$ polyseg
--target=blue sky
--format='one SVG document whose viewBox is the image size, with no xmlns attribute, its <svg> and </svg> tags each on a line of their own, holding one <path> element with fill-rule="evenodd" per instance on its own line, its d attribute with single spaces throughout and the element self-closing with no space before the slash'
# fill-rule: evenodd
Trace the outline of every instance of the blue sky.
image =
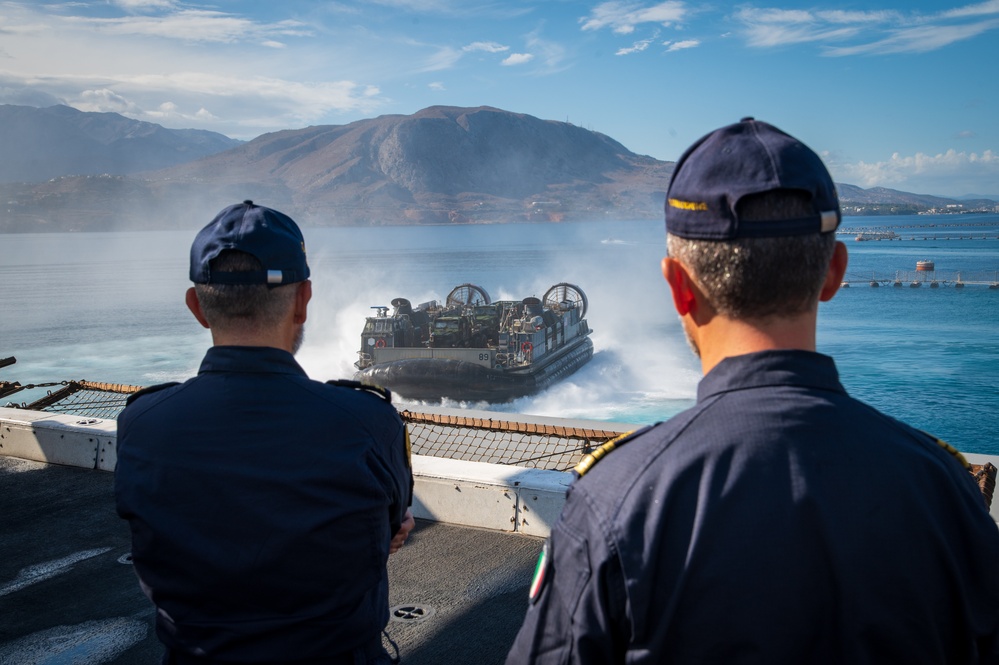
<svg viewBox="0 0 999 665">
<path fill-rule="evenodd" d="M 810 3 L 775 0 L 737 4 L 702 2 L 419 0 L 323 1 L 301 0 L 97 0 L 0 2 L 0 102 L 43 106 L 61 102 L 85 111 L 110 111 L 175 128 L 204 128 L 247 140 L 271 131 L 320 124 L 342 124 L 383 114 L 410 114 L 431 105 L 488 106 L 576 124 L 609 135 L 635 152 L 670 161 L 704 133 L 748 115 L 774 123 L 820 152 L 838 182 L 949 196 L 999 193 L 999 0 L 967 4 L 910 0 Z"/>
</svg>

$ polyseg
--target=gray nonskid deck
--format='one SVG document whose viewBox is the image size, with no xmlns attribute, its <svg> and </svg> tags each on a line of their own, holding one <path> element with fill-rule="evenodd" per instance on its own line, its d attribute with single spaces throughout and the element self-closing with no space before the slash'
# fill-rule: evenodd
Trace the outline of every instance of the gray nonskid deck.
<svg viewBox="0 0 999 665">
<path fill-rule="evenodd" d="M 131 548 L 127 525 L 115 515 L 111 473 L 26 461 L 0 456 L 0 625 L 0 664 L 51 663 L 142 665 L 158 663 L 162 652 L 153 627 L 153 607 L 141 592 L 127 556 Z M 386 628 L 406 665 L 438 663 L 501 663 L 526 611 L 528 583 L 543 540 L 528 536 L 419 520 L 408 544 L 389 560 L 390 606 L 402 608 Z"/>
</svg>

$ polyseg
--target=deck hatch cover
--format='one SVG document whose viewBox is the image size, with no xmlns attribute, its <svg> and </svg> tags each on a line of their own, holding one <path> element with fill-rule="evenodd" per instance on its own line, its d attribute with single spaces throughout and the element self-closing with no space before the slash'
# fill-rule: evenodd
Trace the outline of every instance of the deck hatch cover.
<svg viewBox="0 0 999 665">
<path fill-rule="evenodd" d="M 410 623 L 414 623 L 424 621 L 433 615 L 435 611 L 431 607 L 414 604 L 402 604 L 390 608 L 390 620 L 395 622 Z"/>
</svg>

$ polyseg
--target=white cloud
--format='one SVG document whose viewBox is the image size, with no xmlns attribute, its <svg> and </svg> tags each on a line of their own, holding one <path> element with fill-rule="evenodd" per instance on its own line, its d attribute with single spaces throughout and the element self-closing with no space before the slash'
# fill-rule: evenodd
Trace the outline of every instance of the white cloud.
<svg viewBox="0 0 999 665">
<path fill-rule="evenodd" d="M 821 44 L 827 56 L 846 56 L 862 54 L 917 53 L 936 50 L 999 28 L 999 18 L 988 18 L 999 14 L 999 0 L 991 1 L 930 15 L 906 14 L 897 11 L 795 10 L 744 7 L 735 12 L 731 18 L 743 26 L 742 32 L 749 46 L 763 48 L 803 43 Z"/>
<path fill-rule="evenodd" d="M 689 40 L 685 40 L 674 42 L 667 41 L 662 44 L 667 47 L 667 52 L 672 52 L 692 48 L 699 46 L 701 42 L 698 40 L 693 39 Z"/>
<path fill-rule="evenodd" d="M 123 114 L 142 114 L 141 109 L 123 96 L 108 89 L 102 89 L 82 90 L 74 106 L 82 111 L 103 112 L 113 112 Z"/>
<path fill-rule="evenodd" d="M 593 8 L 589 16 L 578 19 L 584 30 L 597 30 L 608 27 L 618 34 L 631 34 L 637 26 L 646 23 L 656 23 L 666 26 L 682 21 L 689 13 L 685 3 L 677 0 L 669 0 L 650 6 L 644 6 L 638 3 L 614 1 L 605 2 Z"/>
<path fill-rule="evenodd" d="M 530 52 L 537 56 L 537 60 L 534 73 L 540 75 L 549 75 L 564 71 L 568 66 L 565 62 L 566 58 L 566 49 L 559 43 L 541 37 L 541 32 L 538 28 L 527 36 L 525 43 Z"/>
<path fill-rule="evenodd" d="M 415 72 L 431 72 L 444 70 L 453 68 L 456 64 L 463 57 L 464 51 L 460 50 L 445 46 L 446 47 L 438 47 L 433 53 L 414 69 Z"/>
<path fill-rule="evenodd" d="M 796 24 L 809 23 L 814 21 L 814 16 L 809 12 L 805 10 L 787 10 L 771 8 L 760 9 L 749 7 L 738 10 L 736 14 L 737 18 L 748 23 L 769 24 Z"/>
<path fill-rule="evenodd" d="M 535 10 L 529 6 L 520 6 L 516 3 L 475 0 L 368 0 L 368 2 L 354 2 L 358 5 L 371 4 L 385 6 L 414 14 L 433 15 L 462 18 L 480 18 L 487 17 L 501 20 L 521 17 Z"/>
<path fill-rule="evenodd" d="M 427 87 L 432 90 L 437 91 L 442 91 L 446 90 L 444 83 L 437 81 L 429 83 Z"/>
<path fill-rule="evenodd" d="M 529 53 L 513 53 L 502 61 L 500 65 L 507 66 L 513 66 L 522 65 L 527 63 L 534 59 L 534 55 Z"/>
<path fill-rule="evenodd" d="M 999 18 L 984 22 L 964 25 L 945 26 L 941 25 L 927 25 L 894 31 L 890 36 L 873 42 L 852 46 L 831 48 L 826 51 L 826 55 L 843 56 L 870 53 L 886 54 L 891 53 L 919 53 L 937 50 L 954 43 L 968 39 L 999 27 Z"/>
<path fill-rule="evenodd" d="M 614 54 L 619 56 L 626 55 L 646 50 L 653 40 L 652 37 L 648 39 L 642 40 L 634 43 L 633 46 L 621 48 Z"/>
<path fill-rule="evenodd" d="M 173 126 L 196 127 L 218 131 L 239 138 L 252 138 L 263 132 L 326 122 L 341 114 L 370 114 L 388 102 L 380 88 L 367 79 L 369 70 L 344 59 L 354 54 L 349 44 L 322 43 L 312 38 L 323 26 L 290 21 L 275 22 L 195 8 L 189 3 L 128 0 L 113 7 L 119 14 L 95 18 L 78 3 L 54 5 L 0 3 L 0 31 L 4 31 L 3 46 L 10 57 L 0 61 L 0 101 L 45 106 L 60 102 L 87 111 L 117 112 L 132 118 Z M 436 53 L 427 67 L 444 67 L 462 55 L 454 49 Z M 350 66 L 322 67 L 321 62 L 344 63 Z"/>
<path fill-rule="evenodd" d="M 375 4 L 392 7 L 418 13 L 446 12 L 453 3 L 450 3 L 446 0 L 370 0 Z"/>
<path fill-rule="evenodd" d="M 467 52 L 482 51 L 492 53 L 496 53 L 508 51 L 510 47 L 494 42 L 474 42 L 463 47 L 462 50 Z"/>
<path fill-rule="evenodd" d="M 173 9 L 177 4 L 172 0 L 112 0 L 112 4 L 128 11 L 144 10 L 151 9 Z"/>
<path fill-rule="evenodd" d="M 510 47 L 496 42 L 486 41 L 476 41 L 459 48 L 454 48 L 450 46 L 433 46 L 434 52 L 412 71 L 420 73 L 439 71 L 454 68 L 467 53 L 483 52 L 488 53 L 501 53 L 509 51 Z M 413 40 L 408 40 L 408 45 L 426 49 L 429 45 Z"/>
<path fill-rule="evenodd" d="M 900 13 L 893 11 L 856 11 L 834 10 L 816 11 L 816 16 L 822 20 L 831 23 L 863 24 L 868 23 L 874 24 L 879 23 L 887 23 L 896 22 L 904 20 Z"/>
<path fill-rule="evenodd" d="M 165 38 L 187 42 L 230 43 L 268 40 L 274 36 L 297 37 L 311 35 L 311 30 L 304 23 L 292 20 L 281 21 L 273 24 L 265 24 L 223 12 L 204 10 L 181 10 L 176 12 L 160 16 L 138 16 L 106 19 L 75 17 L 66 18 L 67 22 L 88 26 L 108 35 L 135 35 Z"/>
<path fill-rule="evenodd" d="M 999 0 L 991 0 L 989 1 L 945 11 L 940 14 L 945 18 L 957 18 L 993 15 L 999 14 Z"/>
<path fill-rule="evenodd" d="M 755 47 L 772 47 L 791 44 L 844 39 L 857 33 L 857 27 L 840 27 L 841 21 L 832 22 L 832 26 L 815 14 L 802 10 L 788 10 L 744 8 L 735 13 L 735 19 L 744 24 L 744 34 L 749 45 Z"/>
<path fill-rule="evenodd" d="M 827 163 L 836 181 L 855 185 L 866 188 L 880 186 L 918 193 L 951 196 L 959 196 L 972 192 L 993 192 L 999 179 L 999 154 L 987 149 L 981 153 L 957 151 L 950 149 L 943 153 L 932 155 L 921 153 L 907 156 L 895 153 L 887 160 L 875 162 L 837 163 Z"/>
<path fill-rule="evenodd" d="M 45 90 L 46 94 L 58 100 L 51 103 L 64 103 L 84 111 L 117 112 L 132 118 L 174 126 L 193 126 L 218 131 L 237 138 L 252 138 L 266 131 L 304 126 L 324 121 L 332 113 L 373 113 L 385 102 L 379 87 L 350 81 L 306 82 L 260 76 L 250 77 L 189 71 L 175 73 L 93 78 L 75 76 L 19 77 L 0 71 L 0 90 Z M 1 101 L 12 101 L 5 94 Z"/>
<path fill-rule="evenodd" d="M 154 111 L 150 111 L 150 115 L 160 115 L 163 117 L 184 117 L 179 108 L 174 102 L 164 102 Z M 205 109 L 199 109 L 200 111 Z"/>
</svg>

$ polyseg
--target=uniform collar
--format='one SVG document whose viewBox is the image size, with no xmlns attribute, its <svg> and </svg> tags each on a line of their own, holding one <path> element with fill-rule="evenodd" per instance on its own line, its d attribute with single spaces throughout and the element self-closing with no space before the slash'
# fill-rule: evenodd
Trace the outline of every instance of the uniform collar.
<svg viewBox="0 0 999 665">
<path fill-rule="evenodd" d="M 237 372 L 295 374 L 306 376 L 305 372 L 290 353 L 284 350 L 271 347 L 228 346 L 213 346 L 207 351 L 199 370 L 199 374 L 209 372 Z"/>
<path fill-rule="evenodd" d="M 846 392 L 839 380 L 838 371 L 832 358 L 815 352 L 799 350 L 777 350 L 759 352 L 725 358 L 714 367 L 698 384 L 697 401 L 701 402 L 712 396 L 730 391 L 778 385 L 793 385 L 842 393 Z"/>
</svg>

